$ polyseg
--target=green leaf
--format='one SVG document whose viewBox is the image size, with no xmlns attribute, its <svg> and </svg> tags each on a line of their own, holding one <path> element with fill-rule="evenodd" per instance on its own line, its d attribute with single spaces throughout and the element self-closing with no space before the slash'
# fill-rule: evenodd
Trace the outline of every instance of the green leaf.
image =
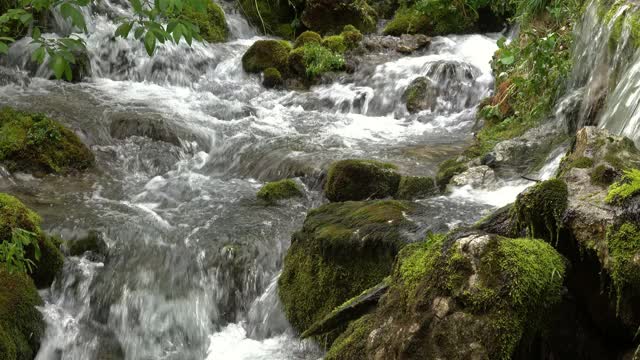
<svg viewBox="0 0 640 360">
<path fill-rule="evenodd" d="M 153 33 L 152 31 L 149 31 L 145 34 L 144 41 L 145 48 L 149 56 L 153 55 L 156 45 L 156 38 Z"/>
<path fill-rule="evenodd" d="M 174 30 L 173 31 L 173 37 L 176 44 L 178 44 L 182 35 L 182 29 L 185 27 L 181 24 L 178 24 Z"/>
<path fill-rule="evenodd" d="M 159 9 L 163 12 L 166 12 L 169 8 L 170 4 L 169 0 L 158 0 Z"/>
<path fill-rule="evenodd" d="M 8 45 L 3 42 L 0 42 L 0 54 L 7 54 L 9 49 Z"/>
<path fill-rule="evenodd" d="M 65 71 L 67 63 L 63 57 L 58 55 L 55 55 L 51 63 L 51 67 L 54 72 L 56 79 L 61 79 Z"/>
<path fill-rule="evenodd" d="M 39 64 L 42 64 L 44 60 L 46 54 L 45 52 L 45 48 L 43 47 L 39 47 L 39 48 L 35 50 L 32 54 L 31 59 Z"/>
<path fill-rule="evenodd" d="M 32 33 L 31 37 L 35 40 L 36 40 L 40 39 L 41 35 L 41 32 L 39 28 L 38 27 L 34 27 Z"/>
<path fill-rule="evenodd" d="M 83 16 L 81 12 L 75 7 L 69 3 L 63 3 L 60 9 L 62 14 L 64 18 L 70 18 L 72 22 L 73 26 L 74 26 L 86 32 L 87 30 L 85 21 Z"/>
<path fill-rule="evenodd" d="M 130 0 L 130 2 L 135 13 L 141 13 L 143 9 L 142 6 L 142 4 L 140 0 Z"/>
<path fill-rule="evenodd" d="M 115 32 L 116 36 L 119 36 L 125 39 L 128 37 L 129 33 L 131 30 L 133 24 L 130 22 L 125 22 L 118 27 Z"/>
<path fill-rule="evenodd" d="M 134 35 L 135 39 L 139 39 L 143 36 L 144 32 L 144 28 L 143 27 L 139 27 L 135 30 Z"/>
<path fill-rule="evenodd" d="M 65 77 L 67 81 L 71 82 L 72 80 L 72 71 L 70 66 L 69 63 L 66 63 L 65 70 Z"/>
</svg>

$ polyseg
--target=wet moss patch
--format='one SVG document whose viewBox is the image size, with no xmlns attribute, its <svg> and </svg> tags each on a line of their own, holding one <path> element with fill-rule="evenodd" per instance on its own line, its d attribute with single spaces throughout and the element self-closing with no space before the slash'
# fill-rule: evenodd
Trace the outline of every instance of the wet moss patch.
<svg viewBox="0 0 640 360">
<path fill-rule="evenodd" d="M 371 160 L 360 160 L 351 159 L 335 162 L 330 166 L 325 187 L 325 191 L 327 198 L 331 201 L 340 201 L 372 199 L 390 197 L 397 192 L 401 177 L 396 171 L 396 167 L 392 164 Z"/>
<path fill-rule="evenodd" d="M 299 197 L 304 196 L 298 185 L 294 180 L 290 179 L 285 179 L 277 181 L 267 183 L 257 192 L 257 198 L 262 200 L 270 204 L 272 204 L 278 201 L 295 197 Z"/>
<path fill-rule="evenodd" d="M 631 169 L 624 172 L 623 178 L 619 181 L 611 185 L 605 201 L 611 204 L 621 205 L 627 200 L 636 195 L 640 194 L 640 169 Z"/>
<path fill-rule="evenodd" d="M 529 236 L 534 237 L 543 238 L 549 241 L 557 241 L 559 237 L 559 233 L 562 226 L 564 213 L 568 205 L 568 190 L 567 185 L 563 180 L 555 179 L 551 179 L 540 183 L 518 195 L 513 210 L 517 230 L 526 230 Z"/>
<path fill-rule="evenodd" d="M 220 6 L 210 0 L 207 4 L 206 12 L 198 12 L 191 8 L 185 8 L 182 14 L 183 17 L 198 27 L 201 35 L 203 39 L 211 43 L 223 42 L 227 40 L 229 32 L 224 13 Z"/>
</svg>

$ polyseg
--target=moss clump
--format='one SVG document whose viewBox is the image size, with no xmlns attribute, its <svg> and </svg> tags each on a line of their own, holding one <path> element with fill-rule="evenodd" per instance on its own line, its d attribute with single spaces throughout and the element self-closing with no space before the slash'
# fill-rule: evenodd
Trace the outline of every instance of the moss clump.
<svg viewBox="0 0 640 360">
<path fill-rule="evenodd" d="M 322 46 L 329 49 L 334 52 L 337 53 L 344 53 L 347 49 L 347 47 L 344 40 L 345 40 L 343 36 L 339 35 L 335 35 L 333 36 L 325 37 L 322 42 Z"/>
<path fill-rule="evenodd" d="M 609 271 L 616 293 L 619 306 L 625 291 L 636 293 L 640 292 L 640 264 L 637 260 L 640 255 L 640 228 L 631 222 L 626 222 L 618 226 L 611 226 L 607 232 L 607 244 L 611 261 L 609 265 Z"/>
<path fill-rule="evenodd" d="M 282 85 L 283 81 L 281 73 L 275 68 L 268 68 L 263 71 L 262 75 L 263 79 L 262 84 L 267 88 L 274 88 Z"/>
<path fill-rule="evenodd" d="M 405 6 L 396 12 L 392 20 L 388 22 L 384 29 L 384 34 L 398 36 L 403 34 L 428 33 L 430 26 L 428 17 L 413 7 L 407 7 Z"/>
<path fill-rule="evenodd" d="M 185 8 L 182 14 L 182 17 L 198 27 L 202 38 L 207 41 L 213 43 L 223 42 L 227 40 L 229 32 L 224 13 L 220 6 L 210 0 L 207 4 L 206 12 L 199 12 L 189 7 Z"/>
<path fill-rule="evenodd" d="M 44 332 L 44 322 L 40 313 L 35 307 L 42 305 L 42 301 L 31 279 L 23 273 L 11 273 L 0 265 L 0 360 L 25 360 L 34 358 L 40 346 L 40 338 Z"/>
<path fill-rule="evenodd" d="M 412 204 L 396 201 L 371 201 L 361 202 L 329 203 L 309 212 L 302 229 L 293 235 L 291 245 L 285 258 L 282 274 L 279 279 L 279 293 L 287 317 L 295 329 L 303 331 L 323 318 L 339 305 L 377 284 L 390 274 L 396 254 L 405 242 L 401 236 L 402 231 L 411 229 L 413 225 L 405 217 L 402 213 L 411 211 Z"/>
<path fill-rule="evenodd" d="M 66 174 L 76 171 L 82 171 L 94 165 L 94 156 L 74 133 L 53 120 L 41 114 L 20 112 L 5 106 L 5 108 L 0 109 L 0 159 L 10 171 L 28 171 L 39 175 L 51 173 Z"/>
<path fill-rule="evenodd" d="M 327 48 L 315 43 L 310 43 L 292 51 L 289 56 L 288 61 L 289 67 L 292 72 L 309 80 L 313 80 L 326 72 L 335 71 L 343 71 L 345 63 L 342 55 L 338 54 Z"/>
<path fill-rule="evenodd" d="M 40 228 L 41 219 L 37 214 L 29 209 L 18 199 L 8 194 L 0 193 L 0 242 L 12 241 L 14 230 L 24 230 L 34 234 L 37 239 L 38 246 L 40 253 L 39 259 L 36 255 L 35 247 L 30 246 L 26 249 L 26 258 L 30 259 L 35 265 L 34 271 L 30 274 L 36 285 L 40 288 L 49 286 L 53 281 L 57 273 L 61 270 L 63 263 L 63 257 L 57 245 L 49 237 L 45 236 Z"/>
<path fill-rule="evenodd" d="M 441 190 L 445 189 L 448 184 L 453 177 L 467 170 L 468 166 L 464 162 L 454 159 L 450 159 L 443 162 L 439 165 L 437 173 L 435 179 L 436 183 Z"/>
<path fill-rule="evenodd" d="M 439 192 L 435 184 L 434 179 L 430 177 L 412 176 L 403 176 L 400 180 L 397 193 L 395 197 L 399 199 L 403 199 L 407 200 L 423 198 L 436 194 Z"/>
<path fill-rule="evenodd" d="M 375 312 L 353 322 L 335 342 L 327 354 L 327 359 L 348 359 L 373 358 L 374 354 L 382 358 L 421 358 L 425 353 L 434 358 L 453 359 L 476 358 L 470 354 L 484 354 L 481 358 L 498 359 L 510 359 L 526 330 L 535 330 L 547 311 L 561 298 L 565 269 L 564 259 L 548 243 L 533 239 L 512 239 L 489 235 L 474 234 L 457 238 L 451 235 L 430 235 L 425 242 L 409 245 L 399 253 L 391 280 L 391 288 Z M 421 330 L 409 334 L 405 332 L 409 327 Z M 375 330 L 375 341 L 369 335 Z"/>
<path fill-rule="evenodd" d="M 609 187 L 609 191 L 605 199 L 607 203 L 620 205 L 632 197 L 640 194 L 640 169 L 632 169 L 624 172 L 623 178 Z"/>
<path fill-rule="evenodd" d="M 602 186 L 607 186 L 611 185 L 619 174 L 617 170 L 612 167 L 602 164 L 600 164 L 590 171 L 590 179 L 592 184 Z"/>
<path fill-rule="evenodd" d="M 347 49 L 353 49 L 357 47 L 363 39 L 363 35 L 358 29 L 351 25 L 346 25 L 343 29 L 342 33 L 340 35 L 343 39 L 344 44 L 346 45 Z"/>
<path fill-rule="evenodd" d="M 291 49 L 291 45 L 285 41 L 271 40 L 257 40 L 246 52 L 242 58 L 243 69 L 247 72 L 252 73 L 259 73 L 269 68 L 274 68 L 281 72 L 286 72 L 287 68 L 287 60 Z"/>
<path fill-rule="evenodd" d="M 278 201 L 295 197 L 300 197 L 304 195 L 294 180 L 290 179 L 284 179 L 278 181 L 266 183 L 257 193 L 257 198 L 265 201 L 268 203 L 274 203 Z"/>
<path fill-rule="evenodd" d="M 328 199 L 335 202 L 341 201 L 373 199 L 391 197 L 397 192 L 401 177 L 396 171 L 396 167 L 392 164 L 369 160 L 343 160 L 333 163 L 330 167 L 328 173 L 327 181 L 325 185 L 325 193 Z"/>
<path fill-rule="evenodd" d="M 568 205 L 568 187 L 564 180 L 554 179 L 541 182 L 520 194 L 519 193 L 513 208 L 513 214 L 517 230 L 526 229 L 529 236 L 534 237 L 541 237 L 550 241 L 557 241 L 559 237 L 559 232 L 562 227 L 564 213 Z"/>
<path fill-rule="evenodd" d="M 313 43 L 318 44 L 322 43 L 322 38 L 318 33 L 311 31 L 305 31 L 297 37 L 295 42 L 294 44 L 294 48 L 298 48 L 304 46 L 304 45 Z"/>
<path fill-rule="evenodd" d="M 594 165 L 593 159 L 592 159 L 588 157 L 580 157 L 572 161 L 571 167 L 584 169 L 585 168 L 590 168 Z"/>
</svg>

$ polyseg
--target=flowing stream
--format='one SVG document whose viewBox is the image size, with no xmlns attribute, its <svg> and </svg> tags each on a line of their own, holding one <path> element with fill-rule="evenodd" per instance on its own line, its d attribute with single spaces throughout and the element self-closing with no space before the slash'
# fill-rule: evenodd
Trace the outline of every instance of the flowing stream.
<svg viewBox="0 0 640 360">
<path fill-rule="evenodd" d="M 40 179 L 24 174 L 2 175 L 0 190 L 14 193 L 42 215 L 45 229 L 64 238 L 80 237 L 92 228 L 101 232 L 109 248 L 107 257 L 67 257 L 63 273 L 43 295 L 47 330 L 37 359 L 116 359 L 123 354 L 128 359 L 319 359 L 324 351 L 311 342 L 298 340 L 280 310 L 276 281 L 292 233 L 300 227 L 308 210 L 323 203 L 320 170 L 333 160 L 344 158 L 373 158 L 397 163 L 406 174 L 433 175 L 437 163 L 461 151 L 471 140 L 475 122 L 475 107 L 492 89 L 490 62 L 499 34 L 435 37 L 429 49 L 403 58 L 393 53 L 365 57 L 355 73 L 339 75 L 334 83 L 315 86 L 307 92 L 264 89 L 258 77 L 243 73 L 240 58 L 253 42 L 262 38 L 230 7 L 224 6 L 232 36 L 225 44 L 161 45 L 156 55 L 150 59 L 139 42 L 112 38 L 117 24 L 112 20 L 130 12 L 117 2 L 106 2 L 88 12 L 89 32 L 86 36 L 93 76 L 78 85 L 47 80 L 51 74 L 45 66 L 35 69 L 28 62 L 27 40 L 14 45 L 7 64 L 35 71 L 28 87 L 9 85 L 0 88 L 0 103 L 48 113 L 74 129 L 96 154 L 98 170 L 81 177 Z M 474 222 L 488 211 L 509 202 L 532 182 L 516 180 L 488 189 L 457 188 L 452 195 L 425 200 L 432 229 L 440 232 L 457 224 Z M 112 136 L 111 123 L 118 118 L 161 120 L 181 137 L 178 143 L 160 142 L 137 136 L 120 139 Z M 434 109 L 409 115 L 400 97 L 412 79 L 424 75 L 441 86 Z M 305 187 L 305 197 L 268 207 L 256 200 L 255 193 L 264 182 L 294 176 Z M 551 177 L 562 155 L 553 153 L 540 176 Z"/>
</svg>

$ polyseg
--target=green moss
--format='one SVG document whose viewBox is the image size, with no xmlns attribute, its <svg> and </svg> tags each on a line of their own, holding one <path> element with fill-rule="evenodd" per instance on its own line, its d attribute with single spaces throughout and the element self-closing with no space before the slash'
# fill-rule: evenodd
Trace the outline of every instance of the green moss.
<svg viewBox="0 0 640 360">
<path fill-rule="evenodd" d="M 322 41 L 322 46 L 329 49 L 334 52 L 337 53 L 344 53 L 347 49 L 347 47 L 344 40 L 344 37 L 340 35 L 335 35 L 333 36 L 325 37 Z"/>
<path fill-rule="evenodd" d="M 294 44 L 294 48 L 298 48 L 304 46 L 304 45 L 313 43 L 318 44 L 322 43 L 322 38 L 318 33 L 311 31 L 306 31 L 304 32 L 298 36 Z"/>
<path fill-rule="evenodd" d="M 26 250 L 26 257 L 35 263 L 35 270 L 30 274 L 38 287 L 45 287 L 51 284 L 55 276 L 60 270 L 63 264 L 63 257 L 58 247 L 53 243 L 51 238 L 45 236 L 40 228 L 41 219 L 37 214 L 29 209 L 21 202 L 16 198 L 7 194 L 0 193 L 0 242 L 11 241 L 14 230 L 19 229 L 25 230 L 34 233 L 37 238 L 40 255 L 39 260 L 35 253 L 35 247 L 30 246 Z"/>
<path fill-rule="evenodd" d="M 346 25 L 340 35 L 342 38 L 345 45 L 348 49 L 354 49 L 359 45 L 363 38 L 362 33 L 358 29 L 351 25 Z"/>
<path fill-rule="evenodd" d="M 259 73 L 269 68 L 274 68 L 278 70 L 282 73 L 287 71 L 287 60 L 291 49 L 291 45 L 285 41 L 271 40 L 258 40 L 246 51 L 242 58 L 243 69 L 247 72 L 252 73 Z"/>
<path fill-rule="evenodd" d="M 401 231 L 411 226 L 403 213 L 411 210 L 411 204 L 395 201 L 371 201 L 361 202 L 329 203 L 309 212 L 302 229 L 293 235 L 291 246 L 286 255 L 282 274 L 279 279 L 279 293 L 287 317 L 295 329 L 304 331 L 347 300 L 359 294 L 380 282 L 391 273 L 395 256 L 404 243 L 401 237 Z"/>
<path fill-rule="evenodd" d="M 557 241 L 559 237 L 559 232 L 562 227 L 564 213 L 568 205 L 568 188 L 564 181 L 557 179 L 552 179 L 537 184 L 518 195 L 513 208 L 513 214 L 515 221 L 515 225 L 518 230 L 526 229 L 529 236 L 534 237 L 540 237 L 550 241 Z"/>
<path fill-rule="evenodd" d="M 605 200 L 607 203 L 620 205 L 633 196 L 640 194 L 640 169 L 632 169 L 624 172 L 623 178 L 609 187 L 609 191 Z"/>
<path fill-rule="evenodd" d="M 263 75 L 263 85 L 267 88 L 272 88 L 277 87 L 283 84 L 283 81 L 282 76 L 279 70 L 275 68 L 268 68 L 263 71 L 262 77 Z"/>
<path fill-rule="evenodd" d="M 572 161 L 571 167 L 578 168 L 590 168 L 594 165 L 593 159 L 592 159 L 588 157 L 580 157 Z"/>
<path fill-rule="evenodd" d="M 42 316 L 36 307 L 42 305 L 42 301 L 31 279 L 23 273 L 10 273 L 0 265 L 0 351 L 0 360 L 29 360 L 34 358 L 39 348 L 40 338 L 44 332 L 44 324 Z"/>
<path fill-rule="evenodd" d="M 337 34 L 341 32 L 344 26 L 351 25 L 363 32 L 371 32 L 375 31 L 377 20 L 377 14 L 366 0 L 354 0 L 329 2 L 318 0 L 308 0 L 304 8 L 301 19 L 303 24 L 308 28 L 323 34 Z"/>
<path fill-rule="evenodd" d="M 388 22 L 384 29 L 384 34 L 398 36 L 404 34 L 429 33 L 430 25 L 428 17 L 417 10 L 413 7 L 403 7 L 396 12 L 392 20 Z"/>
<path fill-rule="evenodd" d="M 468 166 L 464 162 L 454 159 L 450 159 L 445 161 L 439 165 L 437 173 L 435 179 L 437 185 L 442 191 L 448 185 L 450 181 L 454 176 L 459 174 L 467 170 Z"/>
<path fill-rule="evenodd" d="M 397 191 L 401 177 L 395 170 L 396 167 L 392 164 L 369 160 L 352 160 L 342 160 L 334 163 L 330 166 L 325 187 L 325 194 L 330 201 L 362 200 L 389 197 L 394 195 Z"/>
<path fill-rule="evenodd" d="M 366 351 L 366 340 L 371 331 L 372 319 L 370 315 L 365 315 L 365 316 L 350 323 L 347 329 L 343 334 L 339 336 L 329 350 L 325 357 L 326 360 L 353 360 L 363 358 Z"/>
<path fill-rule="evenodd" d="M 86 169 L 93 166 L 94 162 L 93 155 L 74 133 L 53 120 L 41 114 L 20 112 L 5 106 L 5 108 L 0 109 L 0 159 L 10 171 L 26 171 L 36 173 L 37 175 L 50 173 L 65 174 Z"/>
<path fill-rule="evenodd" d="M 609 271 L 616 292 L 618 305 L 619 306 L 625 291 L 631 291 L 637 294 L 640 289 L 640 265 L 636 259 L 640 256 L 640 228 L 634 224 L 628 222 L 617 226 L 611 226 L 607 232 L 607 244 L 611 261 L 609 265 Z"/>
<path fill-rule="evenodd" d="M 185 8 L 182 14 L 182 17 L 197 26 L 203 39 L 209 42 L 214 43 L 223 42 L 227 40 L 229 32 L 224 13 L 220 6 L 212 1 L 208 1 L 206 12 L 199 12 L 189 7 Z"/>
<path fill-rule="evenodd" d="M 304 76 L 309 80 L 313 80 L 324 73 L 331 71 L 343 71 L 345 63 L 343 56 L 332 51 L 319 44 L 313 43 L 308 44 L 293 50 L 289 56 L 288 63 L 291 70 L 298 75 Z"/>
<path fill-rule="evenodd" d="M 257 193 L 257 198 L 265 201 L 268 203 L 274 203 L 278 201 L 295 197 L 300 197 L 304 195 L 294 180 L 290 179 L 284 179 L 278 181 L 266 183 Z"/>
<path fill-rule="evenodd" d="M 412 176 L 402 176 L 399 183 L 398 190 L 395 196 L 396 198 L 408 200 L 428 197 L 436 194 L 439 192 L 435 184 L 434 179 L 430 177 Z"/>
<path fill-rule="evenodd" d="M 398 256 L 397 267 L 397 273 L 402 281 L 402 287 L 408 293 L 413 293 L 419 284 L 434 268 L 441 255 L 445 236 L 442 234 L 429 234 L 424 242 L 412 244 L 403 248 Z"/>
<path fill-rule="evenodd" d="M 606 166 L 602 164 L 597 166 L 590 172 L 590 175 L 591 183 L 597 185 L 604 186 L 608 186 L 611 184 L 611 180 L 607 175 L 608 171 Z"/>
</svg>

